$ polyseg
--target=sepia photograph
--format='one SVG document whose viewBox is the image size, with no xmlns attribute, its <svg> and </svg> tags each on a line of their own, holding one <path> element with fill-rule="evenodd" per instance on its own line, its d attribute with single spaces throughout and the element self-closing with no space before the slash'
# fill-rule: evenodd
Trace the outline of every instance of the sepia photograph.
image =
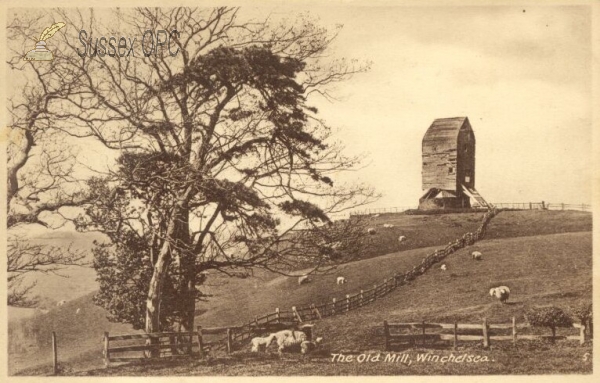
<svg viewBox="0 0 600 383">
<path fill-rule="evenodd" d="M 0 374 L 3 378 L 104 377 L 277 377 L 382 376 L 386 379 L 429 376 L 483 379 L 492 376 L 552 377 L 588 381 L 593 377 L 593 213 L 596 173 L 594 103 L 599 8 L 596 2 L 368 2 L 364 1 L 207 3 L 157 4 L 145 1 L 40 4 L 14 1 L 3 5 L 2 149 L 5 163 L 3 251 L 3 355 Z"/>
</svg>

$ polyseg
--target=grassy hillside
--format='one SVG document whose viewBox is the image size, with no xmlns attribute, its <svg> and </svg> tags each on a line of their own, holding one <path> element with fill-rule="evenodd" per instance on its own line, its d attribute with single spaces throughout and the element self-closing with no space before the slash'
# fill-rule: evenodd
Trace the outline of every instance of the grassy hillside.
<svg viewBox="0 0 600 383">
<path fill-rule="evenodd" d="M 280 360 L 272 355 L 263 357 L 243 351 L 231 357 L 207 362 L 164 363 L 148 366 L 132 365 L 92 371 L 86 374 L 97 375 L 352 375 L 506 374 L 591 373 L 591 363 L 584 358 L 584 354 L 593 352 L 590 344 L 583 347 L 574 342 L 561 341 L 556 345 L 540 342 L 520 342 L 516 349 L 508 342 L 494 343 L 491 350 L 483 350 L 480 344 L 462 344 L 456 354 L 468 353 L 489 358 L 490 363 L 468 364 L 416 363 L 411 366 L 389 363 L 331 363 L 330 352 L 354 353 L 360 351 L 375 354 L 384 349 L 382 326 L 383 320 L 399 322 L 428 320 L 445 322 L 480 323 L 485 316 L 492 323 L 507 323 L 513 315 L 519 323 L 523 322 L 523 314 L 529 307 L 555 305 L 563 308 L 592 300 L 591 245 L 592 233 L 583 232 L 483 241 L 471 248 L 459 251 L 446 258 L 447 272 L 434 268 L 410 284 L 395 291 L 372 304 L 346 314 L 327 318 L 316 323 L 315 335 L 324 337 L 324 352 L 306 360 L 293 355 Z M 402 267 L 408 258 L 420 258 L 416 250 L 403 255 L 393 254 L 348 265 L 348 272 L 361 272 L 368 276 L 380 272 L 382 263 L 390 268 Z M 509 304 L 502 304 L 488 295 L 488 287 L 501 284 L 507 285 L 512 289 Z M 473 261 L 469 255 L 475 247 L 485 255 L 482 261 Z M 413 349 L 408 352 L 414 360 L 418 353 L 432 352 L 431 350 Z M 447 349 L 432 351 L 437 355 L 450 355 L 453 351 Z M 559 329 L 558 334 L 574 334 L 574 329 Z M 547 329 L 534 330 L 529 332 L 549 334 Z"/>
<path fill-rule="evenodd" d="M 591 296 L 591 228 L 591 214 L 574 212 L 503 212 L 493 219 L 489 228 L 487 240 L 451 255 L 445 262 L 450 268 L 445 274 L 435 267 L 409 286 L 403 287 L 376 303 L 345 316 L 335 317 L 319 322 L 317 331 L 328 333 L 328 347 L 335 349 L 372 347 L 381 340 L 369 340 L 375 330 L 371 326 L 379 326 L 383 320 L 440 319 L 478 320 L 484 315 L 495 320 L 505 320 L 513 315 L 520 315 L 528 305 L 549 303 L 561 304 Z M 278 308 L 283 309 L 327 300 L 370 287 L 395 271 L 402 272 L 419 262 L 425 254 L 478 227 L 482 214 L 461 214 L 414 216 L 396 214 L 371 218 L 372 227 L 378 227 L 373 255 L 389 254 L 346 264 L 330 275 L 313 276 L 313 283 L 297 286 L 297 279 L 258 272 L 252 278 L 240 279 L 212 276 L 203 290 L 214 295 L 209 301 L 197 303 L 197 323 L 206 326 L 234 325 Z M 30 340 L 35 333 L 40 341 L 29 342 L 30 346 L 9 352 L 11 372 L 50 361 L 48 342 L 50 331 L 58 331 L 61 360 L 69 361 L 73 369 L 86 369 L 101 365 L 101 337 L 103 332 L 128 333 L 133 331 L 126 324 L 110 324 L 105 318 L 104 311 L 91 304 L 91 293 L 26 322 L 20 321 L 11 325 L 14 331 Z M 487 294 L 490 285 L 505 283 L 513 290 L 514 305 L 499 307 Z M 478 248 L 486 255 L 484 261 L 473 263 L 466 254 Z M 348 280 L 347 285 L 335 285 L 336 275 L 344 275 Z M 397 242 L 398 235 L 406 235 L 409 240 L 402 245 Z M 533 237 L 522 236 L 564 232 L 574 233 Z M 393 223 L 395 228 L 383 229 L 383 223 Z M 361 331 L 351 330 L 356 323 L 361 323 Z M 74 313 L 80 307 L 85 316 Z"/>
</svg>

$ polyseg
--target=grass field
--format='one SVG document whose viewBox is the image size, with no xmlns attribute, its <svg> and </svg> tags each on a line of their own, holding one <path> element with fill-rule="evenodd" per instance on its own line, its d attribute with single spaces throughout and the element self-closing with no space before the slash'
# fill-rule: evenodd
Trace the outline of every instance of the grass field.
<svg viewBox="0 0 600 383">
<path fill-rule="evenodd" d="M 514 315 L 522 320 L 522 313 L 530 306 L 552 304 L 565 307 L 577 302 L 591 300 L 592 277 L 591 272 L 591 214 L 575 212 L 534 211 L 508 212 L 501 213 L 491 221 L 487 239 L 451 255 L 444 261 L 449 269 L 444 273 L 435 267 L 409 285 L 401 288 L 373 304 L 347 314 L 317 322 L 317 334 L 327 334 L 325 347 L 330 350 L 382 350 L 382 337 L 379 331 L 384 318 L 391 321 L 428 320 L 456 320 L 478 323 L 484 315 L 491 320 L 506 322 Z M 297 279 L 258 272 L 252 278 L 236 279 L 212 276 L 204 290 L 214 295 L 209 301 L 197 304 L 197 322 L 205 327 L 237 324 L 276 309 L 322 302 L 367 288 L 398 271 L 405 271 L 421 260 L 424 255 L 469 231 L 475 230 L 481 221 L 481 214 L 461 214 L 421 216 L 384 215 L 372 220 L 373 227 L 379 226 L 372 257 L 340 266 L 335 274 L 314 276 L 311 284 L 297 286 Z M 23 369 L 25 374 L 43 373 L 44 369 L 30 370 L 37 364 L 50 362 L 48 343 L 50 331 L 57 331 L 63 359 L 74 372 L 101 367 L 100 345 L 102 332 L 127 333 L 133 332 L 127 325 L 110 323 L 105 319 L 103 309 L 93 306 L 90 293 L 38 317 L 12 323 L 14 333 L 41 339 L 28 348 L 9 353 L 11 374 Z M 229 366 L 236 360 L 224 359 L 225 366 L 197 364 L 197 374 L 234 375 L 271 374 L 277 367 L 264 372 L 264 364 L 278 365 L 281 361 L 255 360 L 251 358 L 247 370 Z M 490 286 L 503 283 L 511 287 L 511 305 L 501 305 L 490 298 L 487 292 Z M 318 359 L 310 362 L 302 360 L 293 363 L 315 363 L 326 366 L 321 374 L 355 374 L 352 366 L 342 366 Z M 484 253 L 484 261 L 474 263 L 467 254 L 476 249 Z M 514 367 L 526 362 L 512 353 L 505 362 Z M 380 374 L 402 374 L 397 367 L 381 367 Z M 584 350 L 565 343 L 565 353 L 574 355 Z M 347 285 L 335 285 L 336 275 L 344 275 L 348 280 Z M 406 244 L 399 245 L 396 238 L 401 234 L 410 238 Z M 394 223 L 393 229 L 380 228 L 383 223 Z M 553 372 L 566 368 L 565 364 L 557 360 L 558 366 Z M 478 369 L 500 372 L 493 367 Z M 78 307 L 86 315 L 74 314 Z M 524 365 L 522 374 L 533 367 Z M 189 374 L 193 374 L 195 367 L 190 366 Z M 552 348 L 547 355 L 557 354 Z M 224 367 L 228 372 L 215 372 Z M 173 374 L 188 374 L 182 370 Z"/>
</svg>

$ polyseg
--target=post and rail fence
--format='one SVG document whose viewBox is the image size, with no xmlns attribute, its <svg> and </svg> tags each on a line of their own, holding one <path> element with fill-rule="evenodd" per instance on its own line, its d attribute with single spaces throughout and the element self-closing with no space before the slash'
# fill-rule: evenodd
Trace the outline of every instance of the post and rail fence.
<svg viewBox="0 0 600 383">
<path fill-rule="evenodd" d="M 579 329 L 579 335 L 557 336 L 534 335 L 518 334 L 524 330 L 532 327 L 526 323 L 517 324 L 514 316 L 511 323 L 505 324 L 489 324 L 486 317 L 481 324 L 443 323 L 428 323 L 424 321 L 409 323 L 395 323 L 383 322 L 383 329 L 385 340 L 385 348 L 387 352 L 400 347 L 426 346 L 441 341 L 452 341 L 452 347 L 456 351 L 459 341 L 481 341 L 485 349 L 494 341 L 512 341 L 514 345 L 518 340 L 553 339 L 563 339 L 579 341 L 580 345 L 584 344 L 586 340 L 585 325 L 574 323 L 573 328 Z"/>
</svg>

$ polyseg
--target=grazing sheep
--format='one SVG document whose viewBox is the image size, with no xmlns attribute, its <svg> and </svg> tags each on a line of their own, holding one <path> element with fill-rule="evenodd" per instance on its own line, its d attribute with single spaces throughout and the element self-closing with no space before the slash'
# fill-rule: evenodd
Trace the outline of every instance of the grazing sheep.
<svg viewBox="0 0 600 383">
<path fill-rule="evenodd" d="M 342 276 L 338 276 L 337 279 L 337 284 L 339 285 L 341 284 L 345 284 L 347 282 L 346 278 Z"/>
<path fill-rule="evenodd" d="M 310 280 L 308 276 L 309 275 L 303 275 L 298 278 L 298 285 L 301 285 L 309 282 Z"/>
<path fill-rule="evenodd" d="M 81 309 L 79 308 L 78 307 L 75 314 L 78 315 L 80 313 Z"/>
<path fill-rule="evenodd" d="M 62 300 L 57 303 L 57 307 L 63 306 L 66 302 L 66 300 Z"/>
<path fill-rule="evenodd" d="M 322 337 L 318 337 L 313 341 L 303 341 L 300 345 L 302 354 L 306 354 L 312 351 L 317 348 L 317 346 L 321 343 L 323 339 Z"/>
<path fill-rule="evenodd" d="M 251 349 L 252 352 L 259 352 L 261 348 L 262 348 L 266 349 L 270 345 L 274 338 L 274 334 L 272 334 L 266 337 L 254 337 L 251 341 L 252 348 Z"/>
<path fill-rule="evenodd" d="M 440 268 L 442 271 L 446 271 L 447 269 L 447 268 L 446 264 L 442 264 Z"/>
<path fill-rule="evenodd" d="M 378 218 L 380 215 L 381 214 L 376 214 L 371 217 L 375 218 Z"/>
<path fill-rule="evenodd" d="M 473 260 L 481 260 L 482 258 L 482 253 L 478 251 L 474 251 L 473 253 L 472 251 L 472 256 Z"/>
<path fill-rule="evenodd" d="M 396 225 L 392 224 L 383 224 L 383 227 L 386 228 L 392 228 Z"/>
<path fill-rule="evenodd" d="M 373 228 L 368 228 L 367 231 L 368 234 L 372 235 L 376 234 L 376 230 Z"/>
<path fill-rule="evenodd" d="M 276 340 L 278 347 L 278 351 L 281 355 L 284 349 L 292 349 L 300 346 L 302 342 L 307 341 L 307 337 L 305 333 L 301 331 L 283 330 L 272 334 L 269 336 Z"/>
<path fill-rule="evenodd" d="M 404 236 L 400 236 L 398 239 L 399 242 L 401 243 L 405 241 L 406 239 L 406 237 Z"/>
<path fill-rule="evenodd" d="M 495 297 L 501 301 L 503 303 L 505 303 L 509 298 L 510 293 L 510 289 L 508 287 L 504 286 L 494 288 L 490 289 L 490 295 Z"/>
</svg>

